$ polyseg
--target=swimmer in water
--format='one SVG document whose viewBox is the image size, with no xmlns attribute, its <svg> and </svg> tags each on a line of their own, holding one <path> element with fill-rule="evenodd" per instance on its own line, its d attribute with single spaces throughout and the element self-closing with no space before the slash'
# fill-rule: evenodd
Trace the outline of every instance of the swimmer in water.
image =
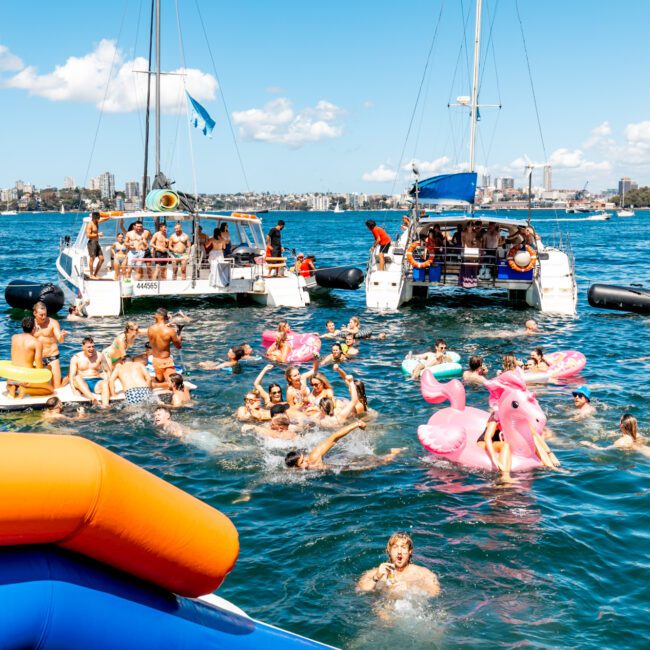
<svg viewBox="0 0 650 650">
<path fill-rule="evenodd" d="M 266 353 L 267 358 L 278 363 L 285 363 L 289 354 L 292 349 L 292 347 L 287 338 L 286 332 L 278 332 L 275 337 L 275 341 L 268 349 Z"/>
<path fill-rule="evenodd" d="M 333 343 L 331 349 L 331 353 L 326 356 L 321 362 L 321 365 L 327 365 L 331 363 L 335 363 L 339 364 L 348 361 L 348 357 L 343 351 L 342 347 L 340 343 Z"/>
<path fill-rule="evenodd" d="M 447 353 L 447 345 L 445 340 L 441 338 L 436 341 L 434 352 L 428 352 L 412 356 L 412 358 L 418 360 L 419 362 L 412 371 L 411 378 L 417 380 L 425 369 L 437 365 L 451 362 L 451 358 Z"/>
<path fill-rule="evenodd" d="M 468 363 L 469 369 L 463 372 L 463 381 L 470 384 L 483 385 L 487 380 L 487 368 L 483 362 L 482 357 L 474 355 L 470 357 Z"/>
<path fill-rule="evenodd" d="M 522 365 L 513 354 L 505 354 L 502 358 L 502 369 L 497 372 L 497 374 L 501 374 L 502 372 L 506 372 L 515 370 Z"/>
<path fill-rule="evenodd" d="M 344 354 L 350 359 L 351 359 L 359 355 L 359 349 L 356 345 L 356 338 L 353 334 L 349 333 L 345 337 L 345 342 L 342 346 Z"/>
<path fill-rule="evenodd" d="M 171 412 L 168 407 L 161 406 L 154 411 L 153 418 L 154 424 L 170 436 L 182 439 L 189 433 L 187 429 L 177 422 L 172 420 Z"/>
<path fill-rule="evenodd" d="M 285 413 L 280 413 L 271 417 L 269 426 L 263 426 L 247 424 L 242 427 L 242 433 L 253 432 L 270 438 L 286 440 L 292 440 L 296 438 L 298 432 L 297 428 L 292 425 L 290 417 Z"/>
<path fill-rule="evenodd" d="M 319 336 L 322 338 L 327 338 L 331 339 L 338 338 L 341 332 L 336 327 L 334 321 L 328 320 L 326 323 L 326 333 Z"/>
<path fill-rule="evenodd" d="M 261 407 L 261 398 L 255 391 L 249 391 L 244 398 L 244 404 L 238 408 L 236 415 L 239 421 L 246 422 L 258 422 L 271 420 L 271 415 L 269 409 Z"/>
<path fill-rule="evenodd" d="M 606 446 L 599 446 L 589 441 L 583 440 L 581 444 L 588 447 L 599 450 L 617 449 L 632 450 L 638 451 L 645 456 L 650 456 L 650 449 L 646 446 L 647 440 L 638 433 L 638 424 L 637 420 L 633 415 L 626 413 L 620 418 L 619 429 L 622 435 L 611 444 Z"/>
<path fill-rule="evenodd" d="M 298 368 L 294 366 L 290 366 L 285 373 L 285 377 L 287 382 L 286 399 L 292 409 L 301 410 L 308 403 L 308 399 L 310 395 L 310 390 L 307 384 L 311 378 L 318 374 L 320 359 L 316 356 L 311 370 L 305 373 L 301 374 Z"/>
<path fill-rule="evenodd" d="M 341 326 L 341 333 L 351 333 L 358 339 L 366 339 L 370 338 L 374 335 L 373 331 L 367 328 L 362 329 L 360 320 L 358 316 L 351 317 L 347 326 Z M 379 339 L 385 339 L 386 334 L 382 332 L 377 335 Z"/>
<path fill-rule="evenodd" d="M 174 373 L 169 376 L 170 385 L 172 393 L 170 405 L 175 408 L 179 408 L 191 404 L 191 395 L 188 387 L 184 383 L 182 375 L 178 373 Z"/>
<path fill-rule="evenodd" d="M 586 386 L 582 386 L 572 392 L 574 400 L 574 406 L 576 410 L 574 418 L 582 418 L 592 416 L 594 415 L 596 411 L 595 407 L 591 403 L 591 390 Z"/>
<path fill-rule="evenodd" d="M 345 375 L 344 379 L 349 390 L 350 398 L 347 402 L 338 402 L 329 397 L 325 397 L 320 400 L 318 413 L 314 415 L 314 419 L 320 428 L 339 428 L 352 416 L 357 417 L 356 406 L 359 400 L 356 386 L 352 375 Z"/>
<path fill-rule="evenodd" d="M 403 594 L 411 592 L 418 592 L 423 593 L 430 597 L 437 597 L 440 593 L 440 585 L 436 574 L 425 567 L 416 565 L 412 563 L 413 543 L 411 538 L 407 533 L 399 532 L 393 534 L 388 541 L 386 548 L 389 561 L 367 571 L 362 575 L 357 584 L 358 590 L 366 592 L 382 589 L 389 589 L 392 593 Z"/>
<path fill-rule="evenodd" d="M 233 347 L 228 350 L 227 355 L 227 360 L 222 362 L 210 361 L 201 362 L 198 364 L 200 368 L 207 370 L 216 370 L 228 368 L 234 369 L 238 365 L 240 360 L 244 357 L 244 350 L 240 347 Z"/>
<path fill-rule="evenodd" d="M 536 321 L 532 319 L 530 319 L 525 322 L 525 328 L 524 333 L 527 334 L 537 334 L 539 333 L 539 329 L 538 325 Z"/>
<path fill-rule="evenodd" d="M 267 372 L 274 368 L 274 364 L 267 364 L 258 375 L 253 384 L 254 388 L 253 391 L 264 400 L 264 404 L 267 409 L 270 408 L 276 404 L 285 403 L 282 393 L 282 389 L 280 385 L 276 383 L 269 384 L 267 392 L 262 385 L 262 381 Z"/>
<path fill-rule="evenodd" d="M 546 372 L 549 368 L 549 363 L 544 357 L 542 348 L 538 347 L 531 351 L 530 358 L 534 359 L 537 363 L 537 371 L 542 372 Z"/>
<path fill-rule="evenodd" d="M 254 350 L 251 345 L 247 342 L 243 342 L 239 347 L 243 350 L 243 355 L 242 360 L 260 360 L 260 357 L 255 354 Z"/>
<path fill-rule="evenodd" d="M 86 417 L 86 412 L 83 406 L 77 407 L 77 416 L 70 416 L 63 413 L 63 404 L 58 397 L 50 397 L 47 401 L 44 409 L 41 414 L 44 420 L 78 420 Z"/>
<path fill-rule="evenodd" d="M 368 414 L 369 410 L 364 381 L 357 379 L 353 379 L 358 399 L 355 405 L 355 410 L 357 417 L 363 416 Z M 333 370 L 337 371 L 343 380 L 346 381 L 347 374 L 337 364 L 333 365 Z"/>
<path fill-rule="evenodd" d="M 285 457 L 285 463 L 287 467 L 305 470 L 321 470 L 328 469 L 329 466 L 324 463 L 323 458 L 334 446 L 337 442 L 346 436 L 351 432 L 358 428 L 365 429 L 367 425 L 362 421 L 358 420 L 345 426 L 332 434 L 311 451 L 307 453 L 296 451 L 290 451 Z M 393 448 L 384 456 L 380 458 L 376 458 L 374 462 L 363 465 L 348 465 L 345 469 L 350 469 L 361 470 L 374 468 L 392 461 L 404 449 L 398 448 Z"/>
</svg>

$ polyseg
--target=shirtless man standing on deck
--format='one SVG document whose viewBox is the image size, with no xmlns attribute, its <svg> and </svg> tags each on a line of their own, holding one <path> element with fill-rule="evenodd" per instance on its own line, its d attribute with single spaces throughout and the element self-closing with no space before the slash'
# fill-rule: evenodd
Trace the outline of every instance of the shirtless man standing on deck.
<svg viewBox="0 0 650 650">
<path fill-rule="evenodd" d="M 165 261 L 156 261 L 153 273 L 153 279 L 158 279 L 159 274 L 162 280 L 167 280 L 167 272 L 166 268 L 167 262 L 165 258 L 169 257 L 168 248 L 167 227 L 165 223 L 161 223 L 158 228 L 157 232 L 153 236 L 150 243 L 152 249 L 153 255 L 157 260 L 162 258 Z"/>
<path fill-rule="evenodd" d="M 34 335 L 36 324 L 33 316 L 28 316 L 22 319 L 23 334 L 13 335 L 11 339 L 11 363 L 15 366 L 27 368 L 43 368 L 43 344 Z M 36 384 L 31 386 L 26 383 L 20 383 L 7 381 L 7 389 L 10 396 L 15 399 L 17 393 L 20 398 L 25 394 L 38 395 L 47 395 L 53 392 L 51 384 Z"/>
<path fill-rule="evenodd" d="M 48 317 L 47 312 L 47 307 L 43 302 L 39 301 L 34 305 L 33 310 L 36 325 L 34 336 L 42 343 L 43 349 L 43 366 L 49 368 L 52 373 L 53 388 L 56 389 L 67 383 L 67 380 L 62 382 L 62 379 L 58 343 L 63 343 L 67 332 L 61 329 L 57 320 Z"/>
<path fill-rule="evenodd" d="M 152 350 L 153 364 L 155 375 L 155 381 L 160 384 L 165 384 L 170 385 L 169 376 L 176 372 L 174 363 L 171 357 L 170 348 L 172 343 L 179 350 L 182 346 L 182 339 L 175 324 L 169 323 L 169 318 L 168 311 L 163 308 L 158 308 L 154 314 L 155 324 L 149 327 L 147 331 Z"/>
<path fill-rule="evenodd" d="M 109 219 L 110 216 L 100 217 L 100 212 L 91 212 L 91 219 L 86 226 L 85 232 L 87 240 L 87 248 L 89 256 L 89 275 L 91 279 L 96 279 L 98 275 L 104 260 L 103 253 L 99 241 L 100 234 L 98 224 Z M 93 268 L 95 259 L 98 259 L 96 269 Z"/>
<path fill-rule="evenodd" d="M 133 229 L 125 232 L 125 243 L 128 249 L 127 256 L 127 273 L 130 278 L 134 268 L 137 268 L 136 279 L 142 279 L 145 266 L 144 258 L 149 245 L 149 231 L 144 229 L 143 222 L 138 220 L 134 224 Z M 124 224 L 121 222 L 122 228 Z"/>
<path fill-rule="evenodd" d="M 176 281 L 179 265 L 181 271 L 182 279 L 186 281 L 186 275 L 188 254 L 188 250 L 190 246 L 190 240 L 188 235 L 183 232 L 181 223 L 177 221 L 174 227 L 174 232 L 169 239 L 169 245 L 170 257 L 177 259 L 172 262 L 172 279 Z"/>
</svg>

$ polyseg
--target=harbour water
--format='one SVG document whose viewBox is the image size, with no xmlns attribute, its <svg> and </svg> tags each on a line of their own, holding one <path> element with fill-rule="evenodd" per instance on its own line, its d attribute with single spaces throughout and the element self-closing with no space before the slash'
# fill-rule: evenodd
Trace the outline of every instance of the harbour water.
<svg viewBox="0 0 650 650">
<path fill-rule="evenodd" d="M 409 306 L 395 314 L 366 312 L 363 292 L 337 292 L 304 310 L 269 309 L 221 301 L 181 303 L 193 321 L 184 331 L 183 360 L 198 387 L 194 408 L 174 415 L 193 432 L 185 442 L 163 436 L 152 425 L 150 412 L 139 413 L 116 406 L 106 413 L 92 411 L 86 419 L 44 429 L 90 437 L 230 515 L 239 530 L 242 550 L 236 567 L 219 592 L 254 617 L 342 648 L 465 648 L 510 647 L 646 648 L 650 630 L 647 613 L 650 600 L 650 460 L 636 452 L 590 450 L 579 444 L 582 439 L 606 445 L 625 411 L 637 416 L 643 433 L 650 436 L 650 360 L 635 360 L 650 355 L 648 319 L 639 315 L 593 310 L 585 300 L 589 282 L 650 282 L 648 213 L 638 210 L 635 218 L 597 221 L 546 212 L 533 214 L 533 222 L 547 244 L 559 228 L 571 237 L 579 285 L 578 316 L 558 318 L 509 308 L 506 302 L 453 291 L 438 300 Z M 561 473 L 539 471 L 520 476 L 517 485 L 503 489 L 492 476 L 433 461 L 417 440 L 416 427 L 427 420 L 434 407 L 424 402 L 416 384 L 402 377 L 399 366 L 407 351 L 424 351 L 441 335 L 466 360 L 470 354 L 483 354 L 493 376 L 503 354 L 512 350 L 522 357 L 533 347 L 582 350 L 589 360 L 582 376 L 569 384 L 541 386 L 536 392 L 556 437 L 551 443 L 565 471 Z M 324 331 L 327 318 L 344 325 L 353 314 L 387 339 L 362 342 L 360 357 L 346 368 L 366 384 L 370 406 L 379 413 L 365 432 L 355 431 L 331 453 L 335 465 L 402 445 L 408 450 L 392 464 L 375 470 L 304 473 L 284 469 L 282 459 L 291 444 L 263 442 L 241 433 L 232 416 L 262 365 L 248 364 L 240 375 L 199 370 L 199 360 L 223 358 L 228 347 L 246 340 L 259 347 L 262 330 L 286 318 L 295 331 Z M 265 216 L 265 229 L 284 218 L 284 245 L 317 255 L 317 266 L 355 264 L 364 269 L 371 238 L 363 223 L 369 213 L 280 213 Z M 79 215 L 35 214 L 3 218 L 2 285 L 14 278 L 56 281 L 54 266 L 60 236 L 78 231 Z M 363 571 L 382 562 L 387 538 L 394 530 L 408 530 L 415 542 L 415 561 L 438 573 L 443 593 L 435 601 L 396 600 L 355 592 L 355 582 Z M 121 318 L 65 324 L 69 334 L 62 348 L 63 365 L 89 332 L 104 346 L 121 330 Z M 598 415 L 582 421 L 573 419 L 571 389 L 583 382 L 591 387 Z M 43 431 L 38 413 L 0 415 L 0 431 Z M 0 359 L 9 357 L 9 336 L 19 330 L 18 315 L 5 307 L 0 318 Z M 398 231 L 401 212 L 371 215 L 392 234 Z M 511 336 L 531 316 L 540 323 L 540 336 Z M 156 302 L 149 302 L 128 316 L 145 325 Z M 468 389 L 468 404 L 486 408 L 486 392 Z M 327 368 L 337 393 L 343 395 L 344 384 Z M 308 448 L 323 436 L 310 432 L 304 443 Z M 279 368 L 266 378 L 285 385 Z"/>
</svg>

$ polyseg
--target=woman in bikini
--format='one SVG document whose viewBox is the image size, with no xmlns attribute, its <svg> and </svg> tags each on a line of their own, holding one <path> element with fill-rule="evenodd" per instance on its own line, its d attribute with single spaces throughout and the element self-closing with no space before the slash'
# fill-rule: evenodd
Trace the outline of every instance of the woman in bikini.
<svg viewBox="0 0 650 650">
<path fill-rule="evenodd" d="M 120 276 L 125 277 L 127 276 L 127 255 L 128 249 L 124 241 L 124 236 L 121 232 L 116 235 L 116 240 L 111 247 L 111 252 L 113 260 L 114 278 L 115 280 L 119 280 Z"/>
<path fill-rule="evenodd" d="M 128 350 L 132 347 L 139 332 L 139 327 L 136 322 L 130 321 L 126 323 L 123 332 L 116 337 L 111 345 L 104 349 L 102 353 L 105 363 L 109 371 L 112 371 L 114 365 L 126 356 Z"/>
<path fill-rule="evenodd" d="M 281 363 L 285 363 L 289 354 L 292 349 L 291 344 L 287 341 L 287 336 L 285 332 L 280 332 L 275 336 L 275 341 L 268 349 L 266 354 L 267 358 L 273 361 Z"/>
<path fill-rule="evenodd" d="M 302 410 L 310 395 L 310 391 L 307 382 L 318 373 L 319 363 L 319 358 L 315 358 L 313 365 L 311 370 L 301 375 L 299 369 L 294 366 L 289 367 L 285 373 L 285 377 L 287 381 L 286 401 L 293 410 Z"/>
</svg>

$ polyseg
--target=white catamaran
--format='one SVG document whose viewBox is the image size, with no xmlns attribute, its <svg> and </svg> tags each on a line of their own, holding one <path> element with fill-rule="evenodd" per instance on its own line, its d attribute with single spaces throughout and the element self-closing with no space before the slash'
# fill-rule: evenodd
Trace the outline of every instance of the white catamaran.
<svg viewBox="0 0 650 650">
<path fill-rule="evenodd" d="M 156 1 L 156 71 L 147 73 L 155 78 L 156 174 L 153 186 L 162 192 L 163 211 L 144 210 L 125 214 L 121 212 L 101 213 L 109 218 L 99 224 L 99 242 L 106 260 L 99 274 L 93 274 L 89 268 L 89 254 L 87 226 L 92 217 L 83 218 L 77 237 L 66 236 L 61 239 L 56 268 L 66 284 L 84 303 L 88 316 L 117 316 L 134 299 L 154 296 L 169 299 L 192 296 L 231 296 L 235 298 L 246 296 L 261 304 L 280 307 L 303 307 L 310 303 L 309 290 L 318 289 L 314 277 L 306 277 L 285 271 L 285 257 L 265 258 L 266 242 L 261 220 L 255 214 L 231 213 L 223 214 L 203 213 L 196 210 L 196 201 L 180 192 L 173 192 L 160 168 L 160 1 Z M 160 223 L 168 223 L 170 231 L 179 222 L 190 241 L 182 265 L 171 250 L 166 258 L 156 257 L 150 248 L 134 263 L 114 274 L 113 255 L 127 255 L 123 245 L 118 252 L 113 246 L 119 233 L 125 234 L 138 221 L 143 222 L 143 228 L 153 234 Z M 207 254 L 204 243 L 208 236 L 225 225 L 229 226 L 230 246 L 225 255 Z M 147 155 L 145 146 L 145 169 L 143 180 L 147 178 Z"/>
<path fill-rule="evenodd" d="M 473 209 L 476 187 L 475 147 L 478 116 L 479 65 L 482 1 L 476 0 L 476 11 L 472 96 L 459 98 L 458 105 L 470 107 L 470 135 L 469 172 L 437 176 L 420 181 L 414 168 L 415 182 L 410 192 L 413 202 L 410 222 L 399 238 L 391 243 L 384 255 L 384 268 L 380 270 L 380 263 L 376 250 L 371 253 L 366 276 L 366 301 L 368 307 L 378 309 L 397 309 L 415 297 L 426 298 L 430 289 L 446 285 L 475 289 L 506 291 L 510 299 L 525 303 L 542 311 L 563 314 L 575 314 L 577 297 L 573 258 L 567 246 L 545 246 L 527 219 L 508 219 L 496 217 L 495 212 L 475 213 Z M 468 203 L 473 208 L 466 214 L 426 215 L 422 200 L 454 200 Z"/>
</svg>

